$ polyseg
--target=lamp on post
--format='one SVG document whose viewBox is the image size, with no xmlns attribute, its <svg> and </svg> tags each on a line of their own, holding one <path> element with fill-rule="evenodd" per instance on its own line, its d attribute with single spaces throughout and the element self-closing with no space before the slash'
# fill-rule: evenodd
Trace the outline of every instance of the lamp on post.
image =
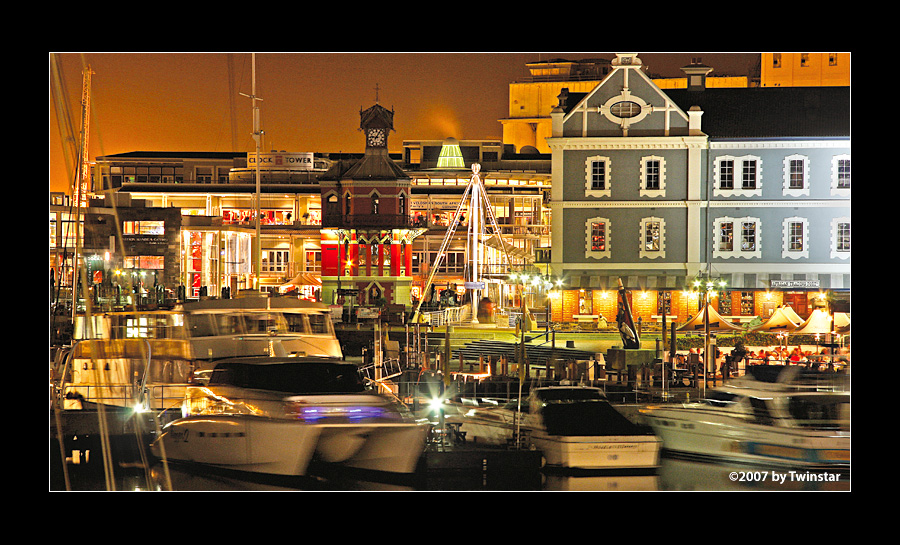
<svg viewBox="0 0 900 545">
<path fill-rule="evenodd" d="M 710 299 L 718 295 L 716 287 L 724 288 L 727 282 L 720 280 L 717 282 L 709 278 L 704 282 L 700 280 L 695 280 L 693 284 L 695 290 L 699 292 L 705 283 L 705 290 L 703 290 L 703 309 L 702 307 L 704 326 L 703 379 L 703 385 L 702 394 L 705 398 L 708 379 L 708 373 L 711 368 L 715 373 L 715 361 L 714 348 L 711 354 L 711 336 L 709 310 L 710 303 Z"/>
</svg>

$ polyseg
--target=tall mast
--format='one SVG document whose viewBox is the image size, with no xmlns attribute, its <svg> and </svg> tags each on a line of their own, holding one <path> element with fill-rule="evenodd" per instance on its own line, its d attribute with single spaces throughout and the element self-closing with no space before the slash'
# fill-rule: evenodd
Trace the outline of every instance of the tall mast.
<svg viewBox="0 0 900 545">
<path fill-rule="evenodd" d="M 83 209 L 87 203 L 87 195 L 90 177 L 89 164 L 89 131 L 91 99 L 91 77 L 93 73 L 89 65 L 83 69 L 81 136 L 77 172 L 74 182 L 73 193 L 75 212 L 74 228 L 75 232 L 75 246 L 73 258 L 72 297 L 72 310 L 73 324 L 77 311 L 77 298 L 79 273 L 86 274 L 81 262 L 82 258 L 82 219 Z M 84 295 L 86 306 L 90 307 L 89 294 L 85 291 Z"/>
<path fill-rule="evenodd" d="M 252 80 L 251 95 L 241 94 L 252 99 L 253 130 L 252 134 L 256 144 L 255 193 L 256 229 L 254 259 L 254 267 L 255 289 L 260 290 L 261 285 L 260 280 L 262 256 L 261 255 L 261 228 L 260 179 L 260 157 L 261 135 L 259 124 L 259 109 L 256 101 L 263 100 L 256 96 L 256 56 L 254 52 L 252 55 Z"/>
</svg>

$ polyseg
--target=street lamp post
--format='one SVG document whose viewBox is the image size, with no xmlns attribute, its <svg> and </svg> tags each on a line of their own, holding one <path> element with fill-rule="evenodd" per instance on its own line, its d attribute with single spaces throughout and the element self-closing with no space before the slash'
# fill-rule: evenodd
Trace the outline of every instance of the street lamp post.
<svg viewBox="0 0 900 545">
<path fill-rule="evenodd" d="M 716 282 L 707 278 L 705 285 L 703 309 L 704 330 L 703 375 L 703 383 L 702 394 L 705 398 L 708 379 L 708 375 L 710 368 L 715 372 L 715 354 L 711 354 L 710 350 L 711 346 L 711 336 L 709 314 L 710 298 L 717 294 L 716 288 Z M 694 287 L 699 290 L 703 283 L 702 281 L 698 280 L 694 282 Z M 721 288 L 725 288 L 726 282 L 720 280 L 717 285 Z"/>
</svg>

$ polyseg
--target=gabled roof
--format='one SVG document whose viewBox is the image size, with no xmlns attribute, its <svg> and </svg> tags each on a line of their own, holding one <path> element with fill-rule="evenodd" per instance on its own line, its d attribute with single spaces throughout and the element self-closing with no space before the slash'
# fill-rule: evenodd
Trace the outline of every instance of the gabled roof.
<svg viewBox="0 0 900 545">
<path fill-rule="evenodd" d="M 850 87 L 754 87 L 750 88 L 709 88 L 698 91 L 683 89 L 669 89 L 664 91 L 685 113 L 695 106 L 702 110 L 701 131 L 713 138 L 741 138 L 850 137 Z"/>
<path fill-rule="evenodd" d="M 337 160 L 328 171 L 317 178 L 321 181 L 338 181 L 347 179 L 364 180 L 407 180 L 411 177 L 398 166 L 394 162 L 386 153 L 367 153 L 358 160 Z"/>
<path fill-rule="evenodd" d="M 748 138 L 821 138 L 850 136 L 850 87 L 764 87 L 742 88 L 708 88 L 703 90 L 671 89 L 662 90 L 680 108 L 687 113 L 695 105 L 702 110 L 701 131 L 713 139 Z M 564 109 L 567 114 L 590 93 L 570 93 Z"/>
</svg>

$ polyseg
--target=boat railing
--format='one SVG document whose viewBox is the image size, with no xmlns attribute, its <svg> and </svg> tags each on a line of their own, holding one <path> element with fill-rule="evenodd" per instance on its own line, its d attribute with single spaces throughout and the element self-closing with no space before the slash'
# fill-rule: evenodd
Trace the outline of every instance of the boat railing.
<svg viewBox="0 0 900 545">
<path fill-rule="evenodd" d="M 384 358 L 381 363 L 374 362 L 359 368 L 361 374 L 366 378 L 372 380 L 382 380 L 392 378 L 400 375 L 403 370 L 399 357 L 395 358 Z"/>
<path fill-rule="evenodd" d="M 76 409 L 82 407 L 85 402 L 124 407 L 140 407 L 156 411 L 165 410 L 180 406 L 184 396 L 184 390 L 192 384 L 164 384 L 152 385 L 145 388 L 139 385 L 124 383 L 110 383 L 106 382 L 90 383 L 64 384 L 58 391 L 60 404 L 62 408 Z"/>
<path fill-rule="evenodd" d="M 461 323 L 464 317 L 464 312 L 468 307 L 449 307 L 440 310 L 424 312 L 421 314 L 432 327 L 439 327 L 450 324 L 457 324 Z"/>
<path fill-rule="evenodd" d="M 158 381 L 150 376 L 155 366 L 168 364 L 176 360 L 185 362 L 183 342 L 172 342 L 168 340 L 155 340 L 154 344 L 147 339 L 119 339 L 115 340 L 85 340 L 76 342 L 69 350 L 57 356 L 54 371 L 55 394 L 57 406 L 64 409 L 83 407 L 85 402 L 125 407 L 136 407 L 154 410 L 160 410 L 181 402 L 186 387 L 190 385 L 187 381 Z M 110 367 L 123 364 L 128 373 L 110 373 Z M 83 365 L 82 376 L 75 378 L 75 365 Z M 122 379 L 127 374 L 130 380 Z M 140 369 L 140 375 L 135 374 Z"/>
</svg>

